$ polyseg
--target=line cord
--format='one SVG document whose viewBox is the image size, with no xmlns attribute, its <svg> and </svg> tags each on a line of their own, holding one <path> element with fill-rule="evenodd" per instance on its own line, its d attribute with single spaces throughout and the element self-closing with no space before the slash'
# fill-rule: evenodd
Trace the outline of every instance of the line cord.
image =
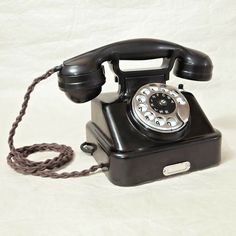
<svg viewBox="0 0 236 236">
<path fill-rule="evenodd" d="M 15 148 L 14 143 L 14 137 L 18 126 L 26 112 L 30 98 L 31 93 L 33 92 L 36 85 L 42 81 L 47 79 L 53 74 L 61 70 L 62 65 L 52 68 L 42 75 L 34 79 L 30 86 L 27 89 L 20 111 L 13 124 L 9 132 L 8 143 L 10 151 L 7 157 L 7 161 L 10 166 L 16 171 L 23 174 L 29 175 L 29 174 L 37 176 L 45 177 L 58 178 L 65 178 L 86 176 L 91 173 L 109 166 L 105 163 L 99 163 L 101 164 L 91 166 L 90 168 L 79 171 L 66 172 L 58 173 L 58 169 L 64 166 L 72 160 L 74 156 L 74 152 L 71 147 L 62 144 L 52 143 L 47 143 L 35 144 L 28 146 L 24 146 L 19 148 Z M 52 151 L 60 153 L 57 157 L 43 161 L 37 162 L 27 159 L 28 156 L 36 152 L 42 152 L 45 151 Z"/>
</svg>

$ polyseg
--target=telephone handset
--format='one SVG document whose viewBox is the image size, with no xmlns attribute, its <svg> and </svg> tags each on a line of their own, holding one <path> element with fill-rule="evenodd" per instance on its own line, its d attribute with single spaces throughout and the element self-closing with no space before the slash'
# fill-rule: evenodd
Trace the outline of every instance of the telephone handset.
<svg viewBox="0 0 236 236">
<path fill-rule="evenodd" d="M 105 82 L 104 70 L 102 64 L 103 62 L 108 61 L 111 65 L 119 81 L 120 87 L 120 93 L 129 93 L 129 86 L 132 86 L 134 83 L 138 83 L 134 89 L 141 84 L 144 84 L 151 80 L 164 82 L 169 79 L 169 73 L 176 61 L 174 72 L 176 76 L 187 79 L 193 80 L 206 81 L 211 79 L 213 66 L 209 57 L 201 52 L 190 49 L 188 49 L 176 44 L 160 40 L 148 39 L 134 39 L 111 44 L 83 54 L 68 60 L 63 63 L 62 69 L 59 73 L 59 86 L 69 97 L 72 100 L 79 103 L 88 101 L 98 96 L 101 91 L 101 87 Z M 161 69 L 142 71 L 124 72 L 119 69 L 119 60 L 139 60 L 154 59 L 156 58 L 164 58 L 163 64 Z M 128 78 L 145 77 L 154 77 L 154 79 L 145 78 L 142 82 L 138 78 L 130 85 L 129 84 L 126 79 Z"/>
<path fill-rule="evenodd" d="M 13 125 L 9 137 L 10 153 L 8 157 L 8 163 L 16 170 L 21 173 L 38 175 L 46 177 L 63 178 L 86 175 L 102 167 L 109 180 L 117 185 L 126 186 L 135 185 L 180 173 L 188 172 L 206 168 L 218 164 L 220 159 L 221 134 L 210 123 L 192 94 L 184 90 L 181 84 L 178 88 L 165 84 L 173 67 L 174 74 L 181 78 L 198 81 L 207 81 L 211 79 L 213 66 L 209 57 L 201 52 L 166 41 L 151 39 L 136 39 L 114 43 L 88 52 L 67 60 L 60 66 L 52 69 L 42 76 L 36 79 L 28 89 L 21 111 Z M 25 112 L 30 94 L 38 82 L 50 76 L 53 72 L 58 72 L 59 87 L 73 101 L 77 103 L 83 103 L 91 100 L 91 119 L 86 126 L 86 142 L 80 145 L 82 150 L 93 155 L 98 164 L 85 171 L 68 173 L 56 173 L 55 168 L 59 167 L 72 159 L 73 155 L 72 149 L 64 145 L 50 144 L 40 144 L 16 149 L 13 144 L 13 138 L 15 131 Z M 121 71 L 119 64 L 119 60 L 146 60 L 163 58 L 162 65 L 158 68 L 147 70 Z M 106 79 L 103 64 L 106 60 L 115 74 L 115 80 L 119 85 L 119 92 L 100 94 Z M 52 150 L 60 152 L 59 158 L 37 163 L 30 161 L 25 158 L 34 151 Z"/>
</svg>

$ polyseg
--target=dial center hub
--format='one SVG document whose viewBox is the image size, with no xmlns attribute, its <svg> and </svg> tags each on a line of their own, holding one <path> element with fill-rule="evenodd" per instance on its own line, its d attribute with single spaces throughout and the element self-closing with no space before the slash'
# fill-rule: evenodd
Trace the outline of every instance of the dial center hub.
<svg viewBox="0 0 236 236">
<path fill-rule="evenodd" d="M 151 96 L 149 100 L 150 105 L 154 111 L 159 113 L 162 114 L 169 114 L 173 112 L 176 108 L 176 105 L 174 101 L 168 94 L 162 93 L 156 93 L 152 95 Z"/>
</svg>

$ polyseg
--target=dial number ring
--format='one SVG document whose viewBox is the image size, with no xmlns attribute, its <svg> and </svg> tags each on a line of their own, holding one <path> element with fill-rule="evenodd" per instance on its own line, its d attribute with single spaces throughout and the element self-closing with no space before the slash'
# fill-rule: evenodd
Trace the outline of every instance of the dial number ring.
<svg viewBox="0 0 236 236">
<path fill-rule="evenodd" d="M 165 84 L 157 83 L 151 83 L 143 86 L 136 92 L 132 100 L 132 112 L 136 119 L 140 123 L 147 128 L 160 132 L 165 133 L 170 133 L 175 132 L 183 128 L 187 123 L 189 118 L 190 112 L 189 105 L 186 99 L 183 94 L 174 87 Z"/>
</svg>

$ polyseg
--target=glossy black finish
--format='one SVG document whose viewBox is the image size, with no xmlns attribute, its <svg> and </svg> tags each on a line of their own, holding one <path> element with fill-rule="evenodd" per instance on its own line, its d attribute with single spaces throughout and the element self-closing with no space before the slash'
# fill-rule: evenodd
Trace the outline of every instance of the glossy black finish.
<svg viewBox="0 0 236 236">
<path fill-rule="evenodd" d="M 193 95 L 187 92 L 182 92 L 190 104 L 190 118 L 186 126 L 177 132 L 169 133 L 159 133 L 146 128 L 136 121 L 131 110 L 130 103 L 133 95 L 143 85 L 149 83 L 165 83 L 169 78 L 169 73 L 174 65 L 174 74 L 182 78 L 200 81 L 206 81 L 211 79 L 213 66 L 209 57 L 204 53 L 166 41 L 151 39 L 135 39 L 114 43 L 77 56 L 64 62 L 61 70 L 58 74 L 60 88 L 74 102 L 81 103 L 93 99 L 91 104 L 92 117 L 90 122 L 86 125 L 87 142 L 81 146 L 83 151 L 92 153 L 98 163 L 109 163 L 109 167 L 106 173 L 112 183 L 122 186 L 131 186 L 158 179 L 163 178 L 163 168 L 167 165 L 188 161 L 192 164 L 189 171 L 200 170 L 220 163 L 221 134 L 212 127 Z M 150 70 L 128 71 L 122 71 L 119 66 L 119 60 L 141 60 L 163 58 L 163 62 L 160 68 Z M 100 94 L 102 86 L 105 82 L 104 70 L 102 64 L 105 60 L 109 62 L 119 86 L 119 93 Z M 89 143 L 92 148 L 87 150 Z M 181 90 L 184 85 L 180 85 Z"/>
<path fill-rule="evenodd" d="M 154 131 L 155 137 L 150 137 L 149 132 L 141 130 L 129 117 L 130 110 L 129 101 L 125 102 L 120 99 L 115 93 L 103 94 L 93 100 L 91 104 L 92 118 L 86 128 L 88 142 L 96 144 L 97 148 L 93 155 L 98 163 L 104 162 L 110 164 L 109 170 L 106 173 L 111 182 L 117 185 L 124 186 L 130 186 L 166 177 L 162 173 L 164 166 L 174 164 L 181 162 L 190 161 L 191 165 L 190 171 L 198 170 L 213 166 L 220 162 L 220 156 L 221 136 L 220 132 L 214 129 L 210 123 L 194 97 L 191 93 L 185 92 L 183 94 L 187 99 L 191 108 L 191 125 L 188 126 L 185 136 L 180 139 L 173 141 L 163 141 L 159 133 Z"/>
<path fill-rule="evenodd" d="M 155 82 L 158 76 L 161 82 L 164 82 L 169 79 L 169 73 L 176 61 L 174 72 L 177 76 L 187 79 L 205 81 L 210 79 L 212 75 L 212 63 L 209 57 L 205 54 L 201 52 L 181 46 L 177 44 L 161 40 L 151 39 L 133 39 L 110 44 L 72 58 L 64 62 L 62 69 L 58 74 L 59 78 L 59 86 L 73 102 L 85 102 L 97 96 L 100 92 L 105 79 L 102 67 L 102 63 L 106 61 L 110 62 L 112 68 L 117 76 L 120 87 L 120 93 L 124 96 L 128 96 L 134 90 L 148 82 Z M 161 68 L 153 70 L 133 71 L 125 72 L 120 70 L 119 65 L 119 60 L 138 60 L 153 59 L 155 58 L 163 58 L 163 63 Z M 89 91 L 87 95 L 85 89 Z"/>
<path fill-rule="evenodd" d="M 94 98 L 100 94 L 102 86 L 105 82 L 104 70 L 102 66 L 100 69 L 92 72 L 85 75 L 74 75 L 70 74 L 68 75 L 61 72 L 58 73 L 59 80 L 58 82 L 60 89 L 66 93 L 66 94 L 73 102 L 80 103 L 86 102 Z M 73 68 L 74 67 L 69 68 L 72 70 Z"/>
</svg>

